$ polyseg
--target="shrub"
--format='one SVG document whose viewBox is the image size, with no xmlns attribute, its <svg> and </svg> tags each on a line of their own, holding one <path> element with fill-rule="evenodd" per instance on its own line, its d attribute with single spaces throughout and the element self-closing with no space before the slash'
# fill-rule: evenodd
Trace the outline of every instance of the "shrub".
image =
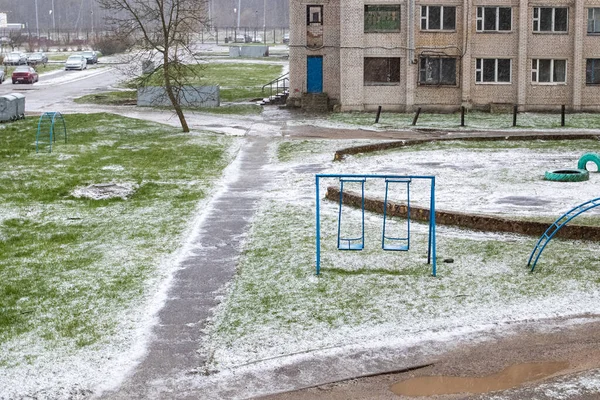
<svg viewBox="0 0 600 400">
<path fill-rule="evenodd" d="M 97 39 L 95 43 L 95 48 L 101 52 L 103 56 L 111 55 L 124 52 L 128 49 L 129 45 L 128 40 L 115 36 L 104 36 L 104 37 Z"/>
</svg>

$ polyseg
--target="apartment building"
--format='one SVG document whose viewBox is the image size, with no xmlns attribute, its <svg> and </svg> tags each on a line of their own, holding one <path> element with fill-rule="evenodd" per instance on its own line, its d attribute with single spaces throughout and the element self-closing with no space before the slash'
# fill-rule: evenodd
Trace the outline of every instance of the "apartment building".
<svg viewBox="0 0 600 400">
<path fill-rule="evenodd" d="M 462 106 L 480 109 L 518 105 L 520 110 L 555 109 L 563 104 L 574 111 L 600 111 L 600 0 L 314 0 L 310 1 L 290 0 L 290 105 L 300 105 L 303 94 L 326 93 L 332 106 L 341 111 L 372 110 L 381 105 L 384 110 L 411 111 L 417 108 L 444 110 L 454 110 Z"/>
</svg>

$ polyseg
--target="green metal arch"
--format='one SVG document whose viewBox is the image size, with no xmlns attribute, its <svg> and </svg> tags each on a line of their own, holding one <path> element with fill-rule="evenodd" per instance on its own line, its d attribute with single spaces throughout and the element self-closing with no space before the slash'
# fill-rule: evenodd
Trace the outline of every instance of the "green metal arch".
<svg viewBox="0 0 600 400">
<path fill-rule="evenodd" d="M 56 136 L 63 135 L 65 143 L 67 143 L 67 134 L 66 125 L 64 118 L 60 112 L 44 112 L 38 121 L 38 126 L 36 136 L 36 154 L 40 149 L 40 144 L 47 145 L 48 152 L 52 152 L 52 145 L 56 140 Z M 54 129 L 58 121 L 58 132 Z M 48 141 L 43 141 L 47 137 Z"/>
</svg>

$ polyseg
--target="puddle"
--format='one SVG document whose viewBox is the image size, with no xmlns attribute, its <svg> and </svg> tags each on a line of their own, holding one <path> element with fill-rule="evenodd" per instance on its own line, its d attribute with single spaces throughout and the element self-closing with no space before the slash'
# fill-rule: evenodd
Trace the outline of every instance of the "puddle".
<svg viewBox="0 0 600 400">
<path fill-rule="evenodd" d="M 509 197 L 504 197 L 497 200 L 496 201 L 497 204 L 510 204 L 520 206 L 541 206 L 546 205 L 551 203 L 551 201 L 542 199 L 536 197 L 516 196 L 507 196 Z"/>
<path fill-rule="evenodd" d="M 548 362 L 546 363 L 529 363 L 513 365 L 496 374 L 484 377 L 462 377 L 440 376 L 419 377 L 396 383 L 390 388 L 394 394 L 415 397 L 422 396 L 445 395 L 463 393 L 479 394 L 508 389 L 518 386 L 526 382 L 542 379 L 569 367 L 567 362 Z"/>
</svg>

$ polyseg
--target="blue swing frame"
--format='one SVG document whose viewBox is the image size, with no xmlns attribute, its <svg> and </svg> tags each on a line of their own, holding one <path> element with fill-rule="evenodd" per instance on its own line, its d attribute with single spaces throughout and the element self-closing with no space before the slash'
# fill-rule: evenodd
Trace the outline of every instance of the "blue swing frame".
<svg viewBox="0 0 600 400">
<path fill-rule="evenodd" d="M 427 263 L 432 265 L 432 276 L 436 277 L 437 271 L 436 255 L 435 214 L 435 176 L 423 176 L 417 175 L 413 176 L 405 175 L 368 175 L 346 174 L 315 174 L 316 194 L 316 275 L 320 275 L 321 263 L 320 257 L 321 249 L 320 193 L 320 180 L 324 178 L 337 178 L 341 180 L 350 181 L 358 181 L 372 179 L 387 179 L 391 181 L 424 180 L 429 180 L 431 184 L 430 195 L 430 213 L 429 224 L 428 247 L 428 254 Z M 363 184 L 362 202 L 363 216 L 363 247 L 364 245 L 364 182 Z M 340 205 L 342 202 L 342 193 L 340 190 Z M 339 219 L 338 221 L 338 239 L 339 237 Z M 386 188 L 386 196 L 387 194 L 387 186 Z"/>
</svg>

